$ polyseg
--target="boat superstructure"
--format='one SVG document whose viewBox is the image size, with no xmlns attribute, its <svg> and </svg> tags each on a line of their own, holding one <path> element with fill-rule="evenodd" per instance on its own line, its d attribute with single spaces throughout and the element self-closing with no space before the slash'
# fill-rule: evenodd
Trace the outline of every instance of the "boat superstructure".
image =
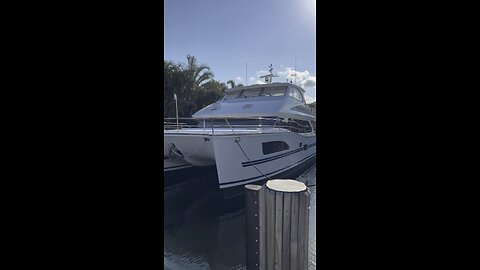
<svg viewBox="0 0 480 270">
<path fill-rule="evenodd" d="M 181 124 L 177 124 L 175 119 L 166 120 L 173 124 L 165 126 L 164 137 L 164 156 L 182 161 L 184 166 L 216 166 L 220 188 L 226 188 L 269 179 L 303 167 L 309 166 L 314 163 L 316 154 L 316 134 L 315 117 L 306 104 L 304 97 L 304 90 L 299 86 L 289 83 L 270 83 L 273 76 L 270 68 L 270 74 L 266 76 L 267 84 L 258 84 L 227 89 L 224 98 L 198 111 L 189 119 L 178 119 Z"/>
</svg>

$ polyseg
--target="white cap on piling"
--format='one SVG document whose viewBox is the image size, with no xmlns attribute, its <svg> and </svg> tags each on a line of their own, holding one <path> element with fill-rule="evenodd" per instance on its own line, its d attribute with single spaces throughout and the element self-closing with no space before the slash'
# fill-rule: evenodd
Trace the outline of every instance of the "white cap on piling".
<svg viewBox="0 0 480 270">
<path fill-rule="evenodd" d="M 257 185 L 247 184 L 249 185 L 245 185 L 245 188 L 250 190 L 254 190 L 256 191 L 260 190 L 262 186 L 258 185 Z"/>
<path fill-rule="evenodd" d="M 277 179 L 273 180 L 269 180 L 266 184 L 266 186 L 270 189 L 275 191 L 286 192 L 299 192 L 306 191 L 307 189 L 306 185 L 303 183 L 299 181 L 288 179 Z"/>
</svg>

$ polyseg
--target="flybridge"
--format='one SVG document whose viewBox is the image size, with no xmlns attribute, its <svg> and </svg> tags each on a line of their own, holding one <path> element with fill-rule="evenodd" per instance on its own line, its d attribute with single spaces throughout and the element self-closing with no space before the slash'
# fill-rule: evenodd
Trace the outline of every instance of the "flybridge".
<svg viewBox="0 0 480 270">
<path fill-rule="evenodd" d="M 276 117 L 298 119 L 308 121 L 315 121 L 315 117 L 311 112 L 306 105 L 304 95 L 304 90 L 300 87 L 294 84 L 288 83 L 272 83 L 271 78 L 277 76 L 272 74 L 272 69 L 270 64 L 270 74 L 263 76 L 270 83 L 237 87 L 225 90 L 225 95 L 222 99 L 196 112 L 192 117 L 197 119 L 210 118 L 243 118 L 266 117 Z"/>
<path fill-rule="evenodd" d="M 265 75 L 260 77 L 265 79 L 266 84 L 253 84 L 255 85 L 237 87 L 225 90 L 226 93 L 229 93 L 237 91 L 254 89 L 259 88 L 261 92 L 265 89 L 271 88 L 273 87 L 292 86 L 301 91 L 304 93 L 306 91 L 294 84 L 288 83 L 273 83 L 272 81 L 273 77 L 279 77 L 278 74 L 273 75 L 272 70 L 273 72 L 272 64 L 270 64 L 269 69 L 270 74 Z"/>
<path fill-rule="evenodd" d="M 275 116 L 285 118 L 295 118 L 310 121 L 314 121 L 315 118 L 311 112 L 306 106 L 301 87 L 287 83 L 276 83 L 274 84 L 268 84 L 235 88 L 228 91 L 223 99 L 204 108 L 195 113 L 192 118 L 224 118 L 247 117 L 268 117 Z"/>
</svg>

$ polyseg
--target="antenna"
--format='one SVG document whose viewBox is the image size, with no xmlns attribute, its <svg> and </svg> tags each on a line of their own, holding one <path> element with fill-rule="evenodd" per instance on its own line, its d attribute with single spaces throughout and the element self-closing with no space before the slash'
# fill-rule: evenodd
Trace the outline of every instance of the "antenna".
<svg viewBox="0 0 480 270">
<path fill-rule="evenodd" d="M 248 67 L 248 63 L 247 61 L 246 66 L 245 81 L 246 81 L 245 86 L 249 85 L 246 83 L 248 82 L 247 79 L 247 73 Z"/>
<path fill-rule="evenodd" d="M 294 69 L 295 75 L 295 85 L 296 83 L 296 54 L 295 57 L 295 65 Z"/>
</svg>

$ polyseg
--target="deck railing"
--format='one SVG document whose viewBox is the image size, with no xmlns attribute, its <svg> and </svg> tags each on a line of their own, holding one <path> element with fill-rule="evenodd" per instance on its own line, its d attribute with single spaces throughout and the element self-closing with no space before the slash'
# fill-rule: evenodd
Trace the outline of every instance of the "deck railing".
<svg viewBox="0 0 480 270">
<path fill-rule="evenodd" d="M 234 118 L 178 118 L 178 129 L 181 130 L 187 128 L 203 129 L 205 133 L 210 132 L 215 133 L 215 129 L 227 128 L 232 130 L 235 134 L 235 129 L 260 129 L 263 131 L 267 128 L 273 128 L 287 132 L 304 133 L 313 132 L 310 125 L 303 124 L 293 119 L 288 119 L 288 121 L 282 118 L 254 117 L 256 118 L 241 117 L 236 117 Z M 163 125 L 165 130 L 177 130 L 177 118 L 165 118 Z"/>
</svg>

